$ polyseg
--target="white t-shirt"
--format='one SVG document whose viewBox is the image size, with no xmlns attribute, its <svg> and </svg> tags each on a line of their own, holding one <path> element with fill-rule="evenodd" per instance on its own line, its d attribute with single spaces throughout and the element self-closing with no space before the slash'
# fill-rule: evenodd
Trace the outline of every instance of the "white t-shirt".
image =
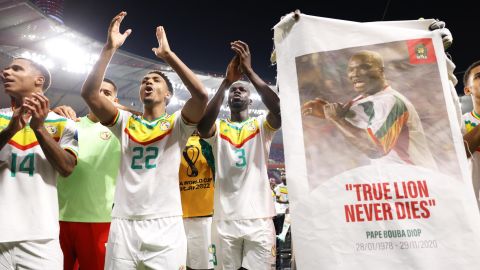
<svg viewBox="0 0 480 270">
<path fill-rule="evenodd" d="M 469 159 L 469 163 L 471 171 L 472 177 L 472 181 L 473 187 L 479 208 L 480 208 L 480 199 L 479 201 L 480 195 L 480 149 L 468 149 L 471 151 L 471 155 Z M 465 124 L 465 132 L 467 133 L 471 131 L 478 125 L 480 124 L 480 115 L 478 115 L 473 111 L 463 115 L 463 119 Z"/>
<path fill-rule="evenodd" d="M 413 105 L 402 95 L 390 87 L 369 96 L 355 99 L 345 119 L 354 126 L 366 130 L 370 138 L 379 148 L 384 153 L 383 157 L 376 159 L 372 159 L 372 163 L 395 163 L 408 164 L 426 167 L 432 169 L 436 169 L 437 167 L 429 148 L 420 119 Z"/>
<path fill-rule="evenodd" d="M 0 242 L 7 242 L 46 239 L 58 239 L 59 235 L 57 188 L 57 172 L 46 158 L 30 126 L 26 127 L 15 134 L 12 138 L 0 151 Z M 78 135 L 75 127 L 75 123 L 50 111 L 45 121 L 45 126 L 47 130 L 63 149 L 67 150 L 76 156 L 78 155 Z M 0 130 L 6 129 L 13 113 L 11 108 L 0 109 Z"/>
<path fill-rule="evenodd" d="M 268 159 L 271 142 L 275 131 L 268 123 L 265 116 L 261 116 L 237 123 L 222 119 L 216 121 L 216 134 L 207 140 L 212 146 L 216 164 L 216 171 L 214 199 L 214 220 L 236 220 L 273 217 L 275 213 L 267 172 Z"/>
<path fill-rule="evenodd" d="M 120 110 L 110 130 L 120 139 L 122 156 L 117 180 L 112 217 L 141 220 L 182 215 L 182 210 L 180 197 L 178 172 L 181 160 L 181 154 L 189 137 L 197 126 L 185 123 L 179 111 L 171 115 L 166 114 L 152 121 L 148 121 L 123 110 Z"/>
</svg>

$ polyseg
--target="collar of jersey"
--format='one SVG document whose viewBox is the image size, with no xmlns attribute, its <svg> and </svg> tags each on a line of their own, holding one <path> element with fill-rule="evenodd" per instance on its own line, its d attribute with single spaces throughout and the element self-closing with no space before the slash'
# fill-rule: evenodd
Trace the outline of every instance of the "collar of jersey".
<svg viewBox="0 0 480 270">
<path fill-rule="evenodd" d="M 249 118 L 241 122 L 234 122 L 229 118 L 227 118 L 225 122 L 228 126 L 237 130 L 241 130 L 241 127 L 246 123 L 253 119 L 254 118 L 249 117 Z"/>
<path fill-rule="evenodd" d="M 237 125 L 241 125 L 240 126 L 249 121 L 253 118 L 250 117 L 245 120 L 241 122 L 234 122 L 230 119 L 232 118 L 227 118 L 226 121 L 230 124 L 239 126 Z"/>
<path fill-rule="evenodd" d="M 475 110 L 472 110 L 472 116 L 477 119 L 480 120 L 480 115 L 475 112 Z"/>
<path fill-rule="evenodd" d="M 138 116 L 134 116 L 134 118 L 136 121 L 150 129 L 152 129 L 158 124 L 160 120 L 167 118 L 171 116 L 166 113 L 163 114 L 155 119 L 154 119 L 150 121 L 143 118 L 143 115 L 139 117 Z"/>
</svg>

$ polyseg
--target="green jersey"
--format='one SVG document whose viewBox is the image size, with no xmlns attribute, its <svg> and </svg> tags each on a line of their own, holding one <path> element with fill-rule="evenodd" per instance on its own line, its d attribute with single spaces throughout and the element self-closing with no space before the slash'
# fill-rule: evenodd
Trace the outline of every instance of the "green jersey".
<svg viewBox="0 0 480 270">
<path fill-rule="evenodd" d="M 86 115 L 77 123 L 79 147 L 80 148 L 77 166 L 71 175 L 67 178 L 59 177 L 57 184 L 60 214 L 58 218 L 62 221 L 83 222 L 110 222 L 114 196 L 116 179 L 118 171 L 120 159 L 120 144 L 117 138 L 112 134 L 110 130 L 99 123 L 92 122 Z"/>
</svg>

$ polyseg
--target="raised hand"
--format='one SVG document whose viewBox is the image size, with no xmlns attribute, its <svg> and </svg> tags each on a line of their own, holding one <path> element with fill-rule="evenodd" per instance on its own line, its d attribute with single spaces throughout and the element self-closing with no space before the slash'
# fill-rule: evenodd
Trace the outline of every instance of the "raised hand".
<svg viewBox="0 0 480 270">
<path fill-rule="evenodd" d="M 122 11 L 112 19 L 108 30 L 107 45 L 110 49 L 111 48 L 117 49 L 122 46 L 128 36 L 131 34 L 132 30 L 130 29 L 126 30 L 123 34 L 121 33 L 120 32 L 120 25 L 124 18 L 127 14 L 125 11 Z"/>
<path fill-rule="evenodd" d="M 8 128 L 12 131 L 12 134 L 15 134 L 26 126 L 30 117 L 31 116 L 26 107 L 22 106 L 13 110 L 13 114 Z"/>
<path fill-rule="evenodd" d="M 160 57 L 163 61 L 171 52 L 171 50 L 167 39 L 165 30 L 162 26 L 158 26 L 156 29 L 156 35 L 158 42 L 158 47 L 156 48 L 152 48 L 152 50 L 159 59 Z"/>
<path fill-rule="evenodd" d="M 329 120 L 336 121 L 341 119 L 345 117 L 351 106 L 351 103 L 344 104 L 338 103 L 328 103 L 323 106 L 324 110 L 325 118 Z"/>
<path fill-rule="evenodd" d="M 23 105 L 29 112 L 31 115 L 30 126 L 34 131 L 38 130 L 44 126 L 44 122 L 50 110 L 49 107 L 49 102 L 48 98 L 41 93 L 34 93 L 31 97 L 25 98 Z"/>
<path fill-rule="evenodd" d="M 52 110 L 52 111 L 63 117 L 68 118 L 74 121 L 79 122 L 80 120 L 81 119 L 76 116 L 76 112 L 75 112 L 72 107 L 64 105 L 56 107 Z"/>
<path fill-rule="evenodd" d="M 240 62 L 238 55 L 235 55 L 229 63 L 227 67 L 225 80 L 226 79 L 229 83 L 232 83 L 241 79 L 242 77 L 239 66 Z"/>
<path fill-rule="evenodd" d="M 437 19 L 429 26 L 429 31 L 437 31 L 440 33 L 444 47 L 445 52 L 452 44 L 453 42 L 453 37 L 449 29 L 445 27 L 445 22 Z"/>
<path fill-rule="evenodd" d="M 231 42 L 231 49 L 235 51 L 239 57 L 240 59 L 240 71 L 244 73 L 249 71 L 252 69 L 251 64 L 251 54 L 249 48 L 249 47 L 245 42 L 237 40 L 238 41 Z"/>
<path fill-rule="evenodd" d="M 302 105 L 301 111 L 303 116 L 314 116 L 323 119 L 325 118 L 324 106 L 328 103 L 320 98 L 316 98 L 316 99 L 309 101 Z"/>
</svg>

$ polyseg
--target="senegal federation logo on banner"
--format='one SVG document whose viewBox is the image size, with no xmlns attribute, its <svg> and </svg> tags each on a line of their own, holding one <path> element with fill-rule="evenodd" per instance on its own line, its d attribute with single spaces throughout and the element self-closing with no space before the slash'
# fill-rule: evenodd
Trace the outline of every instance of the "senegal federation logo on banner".
<svg viewBox="0 0 480 270">
<path fill-rule="evenodd" d="M 428 51 L 426 46 L 422 42 L 415 47 L 415 52 L 417 60 L 418 59 L 427 59 L 427 51 Z"/>
<path fill-rule="evenodd" d="M 421 39 L 414 39 L 406 41 L 408 49 L 409 57 L 409 62 L 412 64 L 427 64 L 436 62 L 436 58 L 433 46 L 432 39 L 428 38 L 423 38 Z"/>
</svg>

